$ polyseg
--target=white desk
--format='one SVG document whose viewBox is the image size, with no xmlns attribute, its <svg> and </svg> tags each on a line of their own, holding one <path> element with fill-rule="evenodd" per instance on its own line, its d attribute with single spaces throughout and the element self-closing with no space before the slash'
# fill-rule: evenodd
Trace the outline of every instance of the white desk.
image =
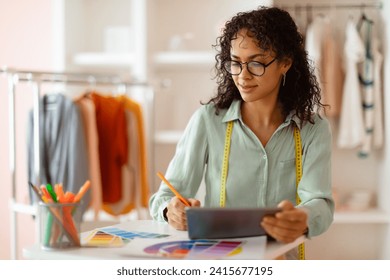
<svg viewBox="0 0 390 280">
<path fill-rule="evenodd" d="M 23 256 L 27 259 L 35 259 L 48 260 L 52 259 L 57 260 L 61 260 L 65 259 L 70 260 L 78 260 L 107 259 L 111 260 L 122 259 L 131 259 L 131 257 L 124 257 L 116 253 L 116 251 L 111 248 L 83 247 L 71 249 L 55 250 L 43 250 L 39 244 L 35 244 L 31 246 L 23 249 Z M 131 221 L 117 225 L 113 225 L 130 231 L 147 232 L 151 232 L 181 236 L 185 239 L 189 239 L 186 231 L 177 231 L 165 223 L 160 223 L 150 220 L 137 220 L 135 221 Z M 274 259 L 292 249 L 296 247 L 301 243 L 305 241 L 305 237 L 303 236 L 291 243 L 285 244 L 277 242 L 267 242 L 266 251 L 264 257 L 266 259 Z M 89 232 L 81 233 L 82 238 L 86 236 Z M 134 259 L 143 259 L 138 257 L 134 257 Z"/>
</svg>

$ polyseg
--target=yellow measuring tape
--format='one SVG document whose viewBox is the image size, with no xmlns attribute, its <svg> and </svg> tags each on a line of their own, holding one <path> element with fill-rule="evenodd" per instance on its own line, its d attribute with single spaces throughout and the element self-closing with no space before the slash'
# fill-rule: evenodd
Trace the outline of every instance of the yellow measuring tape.
<svg viewBox="0 0 390 280">
<path fill-rule="evenodd" d="M 224 152 L 222 168 L 221 173 L 221 178 L 220 199 L 220 207 L 225 207 L 226 187 L 227 176 L 228 170 L 228 164 L 230 152 L 230 147 L 232 130 L 233 126 L 233 121 L 229 121 L 227 124 L 226 132 L 225 137 Z"/>
<path fill-rule="evenodd" d="M 221 177 L 220 200 L 220 207 L 225 207 L 226 191 L 226 185 L 228 170 L 228 163 L 229 159 L 231 142 L 231 138 L 233 126 L 233 121 L 229 121 L 227 124 L 224 147 L 224 153 L 222 167 Z M 302 146 L 301 141 L 300 132 L 297 126 L 295 124 L 294 129 L 295 152 L 296 162 L 296 189 L 298 189 L 298 185 L 301 179 L 302 175 Z M 304 243 L 301 243 L 298 247 L 298 256 L 300 260 L 305 260 L 305 250 Z M 296 192 L 296 205 L 300 204 L 301 201 L 299 197 L 298 192 Z"/>
<path fill-rule="evenodd" d="M 300 132 L 296 124 L 294 127 L 294 137 L 295 147 L 296 167 L 296 205 L 298 205 L 302 202 L 298 194 L 298 186 L 300 181 L 302 177 L 302 145 L 301 141 Z M 301 261 L 305 259 L 305 247 L 304 243 L 301 243 L 298 247 L 298 257 Z"/>
</svg>

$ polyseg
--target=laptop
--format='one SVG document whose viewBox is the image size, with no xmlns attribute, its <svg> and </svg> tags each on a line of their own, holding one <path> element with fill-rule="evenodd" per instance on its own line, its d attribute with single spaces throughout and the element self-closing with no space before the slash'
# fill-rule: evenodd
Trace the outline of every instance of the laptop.
<svg viewBox="0 0 390 280">
<path fill-rule="evenodd" d="M 219 208 L 191 207 L 186 209 L 188 229 L 188 234 L 190 239 L 210 239 L 233 238 L 257 236 L 266 235 L 265 230 L 261 227 L 260 223 L 263 217 L 267 215 L 273 215 L 282 209 L 278 208 Z"/>
</svg>

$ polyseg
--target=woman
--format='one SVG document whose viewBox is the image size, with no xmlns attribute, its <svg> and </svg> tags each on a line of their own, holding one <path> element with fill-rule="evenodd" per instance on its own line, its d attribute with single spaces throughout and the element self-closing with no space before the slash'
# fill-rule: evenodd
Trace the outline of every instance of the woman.
<svg viewBox="0 0 390 280">
<path fill-rule="evenodd" d="M 183 196 L 187 197 L 192 207 L 200 207 L 200 201 L 194 198 L 204 175 L 206 190 L 204 206 L 211 207 L 269 207 L 277 205 L 283 210 L 274 217 L 267 217 L 259 222 L 269 235 L 281 242 L 291 242 L 304 233 L 310 238 L 326 231 L 333 220 L 334 204 L 331 193 L 331 133 L 328 121 L 317 113 L 324 106 L 320 101 L 320 91 L 303 46 L 303 39 L 289 13 L 277 8 L 261 7 L 254 11 L 239 13 L 228 22 L 217 41 L 216 67 L 218 88 L 217 95 L 195 112 L 188 125 L 166 173 L 166 178 Z M 176 229 L 187 230 L 185 206 L 163 182 L 159 190 L 150 198 L 150 210 L 153 218 L 161 221 L 165 220 Z M 296 188 L 296 165 L 294 127 L 300 132 L 303 176 Z M 298 195 L 300 203 L 295 206 Z"/>
</svg>

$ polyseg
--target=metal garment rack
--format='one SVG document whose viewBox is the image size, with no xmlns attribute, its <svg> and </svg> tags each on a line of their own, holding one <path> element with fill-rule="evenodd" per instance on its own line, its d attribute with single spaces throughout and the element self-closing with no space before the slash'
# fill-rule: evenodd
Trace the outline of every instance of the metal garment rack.
<svg viewBox="0 0 390 280">
<path fill-rule="evenodd" d="M 325 4 L 318 3 L 320 4 L 312 4 L 310 3 L 306 4 L 284 5 L 280 5 L 280 8 L 288 10 L 303 10 L 310 11 L 313 9 L 361 9 L 363 12 L 365 8 L 374 9 L 383 9 L 383 5 L 382 1 L 377 3 L 373 3 L 365 4 L 364 3 L 358 4 L 346 4 L 348 3 L 342 4 L 333 4 L 329 3 Z"/>
<path fill-rule="evenodd" d="M 18 246 L 17 241 L 17 213 L 36 215 L 36 207 L 33 205 L 27 205 L 23 203 L 18 203 L 16 195 L 16 129 L 15 125 L 16 111 L 15 103 L 16 85 L 23 82 L 31 84 L 33 93 L 33 116 L 34 122 L 33 126 L 34 148 L 34 173 L 39 183 L 40 175 L 40 145 L 39 140 L 40 130 L 39 126 L 40 120 L 39 114 L 40 110 L 41 84 L 46 83 L 60 83 L 78 85 L 87 85 L 91 87 L 102 86 L 117 86 L 119 92 L 127 92 L 128 87 L 147 87 L 151 86 L 144 82 L 126 81 L 118 75 L 112 74 L 88 73 L 57 72 L 41 71 L 33 71 L 8 68 L 0 68 L 0 75 L 6 75 L 8 81 L 9 131 L 9 163 L 12 189 L 9 207 L 11 215 L 10 219 L 11 253 L 11 259 L 16 259 Z M 151 125 L 149 131 L 154 131 Z M 36 230 L 38 233 L 38 224 Z"/>
</svg>

